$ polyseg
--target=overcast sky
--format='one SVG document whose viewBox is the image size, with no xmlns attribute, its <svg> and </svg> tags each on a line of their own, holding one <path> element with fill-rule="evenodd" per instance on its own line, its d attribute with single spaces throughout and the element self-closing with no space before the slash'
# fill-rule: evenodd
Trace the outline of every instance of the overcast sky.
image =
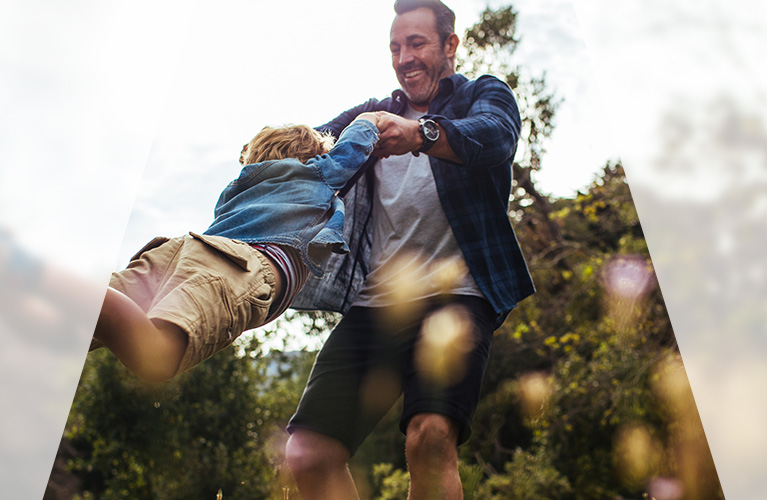
<svg viewBox="0 0 767 500">
<path fill-rule="evenodd" d="M 212 207 L 221 188 L 236 175 L 239 165 L 235 162 L 241 146 L 263 125 L 302 122 L 315 125 L 326 121 L 341 111 L 371 97 L 384 98 L 398 85 L 390 65 L 387 39 L 393 11 L 389 2 L 366 3 L 364 17 L 358 3 L 350 1 L 292 3 L 289 13 L 279 4 L 267 5 L 232 1 L 194 12 L 180 29 L 187 38 L 178 48 L 174 71 L 164 102 L 157 133 L 131 215 L 120 259 L 127 258 L 135 247 L 154 234 L 174 234 L 191 229 L 203 229 L 210 220 Z M 562 0 L 524 1 L 514 3 L 519 11 L 519 32 L 523 39 L 515 60 L 535 75 L 546 74 L 551 87 L 563 101 L 557 116 L 557 127 L 538 179 L 542 190 L 565 197 L 588 184 L 611 153 L 608 144 L 599 144 L 593 128 L 597 125 L 596 96 L 591 80 L 588 60 L 571 3 Z M 457 30 L 461 35 L 467 26 L 477 21 L 485 3 L 477 1 L 452 2 L 458 16 Z"/>
<path fill-rule="evenodd" d="M 1 222 L 31 242 L 58 232 L 82 231 L 111 269 L 120 268 L 132 253 L 155 234 L 174 235 L 208 226 L 219 191 L 239 172 L 237 160 L 241 146 L 263 126 L 287 123 L 319 124 L 370 97 L 384 98 L 398 85 L 389 61 L 388 34 L 393 14 L 391 1 L 361 2 L 350 0 L 275 2 L 228 0 L 217 2 L 95 2 L 75 0 L 64 7 L 53 0 L 10 1 L 1 26 L 5 42 L 0 48 L 2 131 L 0 147 L 4 166 L 0 191 Z M 550 86 L 563 101 L 538 181 L 541 190 L 565 197 L 588 184 L 614 150 L 593 131 L 599 125 L 596 93 L 572 4 L 566 0 L 520 0 L 513 3 L 519 11 L 518 32 L 522 38 L 515 60 L 535 75 L 546 73 Z M 39 175 L 55 181 L 40 184 L 35 197 L 74 212 L 68 228 L 50 221 L 50 208 L 20 195 L 15 186 L 34 186 Z M 478 0 L 459 0 L 449 3 L 456 13 L 458 34 L 477 21 L 486 3 Z M 76 266 L 78 248 L 59 248 L 54 257 Z M 81 267 L 91 269 L 94 262 L 88 257 Z"/>
</svg>

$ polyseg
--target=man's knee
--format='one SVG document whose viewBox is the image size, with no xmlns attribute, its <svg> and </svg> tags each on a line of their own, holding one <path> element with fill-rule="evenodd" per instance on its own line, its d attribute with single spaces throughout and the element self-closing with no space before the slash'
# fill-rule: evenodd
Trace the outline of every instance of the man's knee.
<svg viewBox="0 0 767 500">
<path fill-rule="evenodd" d="M 317 474 L 324 474 L 336 468 L 345 468 L 349 458 L 349 452 L 339 441 L 311 431 L 297 430 L 289 437 L 286 446 L 285 459 L 294 476 Z"/>
<path fill-rule="evenodd" d="M 427 455 L 433 455 L 447 457 L 452 454 L 444 452 L 457 449 L 459 426 L 455 420 L 439 414 L 420 414 L 413 417 L 407 425 L 406 446 L 408 455 L 412 457 Z"/>
</svg>

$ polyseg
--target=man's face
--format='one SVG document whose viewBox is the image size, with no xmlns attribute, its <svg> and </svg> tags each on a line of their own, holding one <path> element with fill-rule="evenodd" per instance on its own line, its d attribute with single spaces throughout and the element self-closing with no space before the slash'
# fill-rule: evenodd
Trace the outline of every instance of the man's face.
<svg viewBox="0 0 767 500">
<path fill-rule="evenodd" d="M 436 22 L 434 12 L 427 8 L 420 8 L 397 16 L 393 22 L 390 34 L 390 49 L 392 56 L 392 65 L 402 89 L 415 108 L 424 111 L 428 110 L 428 105 L 437 93 L 440 79 L 454 74 L 453 63 L 458 38 L 453 35 L 443 47 L 436 29 Z"/>
</svg>

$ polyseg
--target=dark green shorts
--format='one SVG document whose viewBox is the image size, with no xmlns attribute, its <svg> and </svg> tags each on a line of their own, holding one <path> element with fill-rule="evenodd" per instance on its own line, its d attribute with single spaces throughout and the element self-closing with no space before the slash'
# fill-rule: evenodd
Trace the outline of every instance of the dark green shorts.
<svg viewBox="0 0 767 500">
<path fill-rule="evenodd" d="M 386 309 L 355 307 L 351 308 L 332 332 L 316 360 L 300 403 L 287 428 L 290 433 L 298 429 L 306 429 L 336 439 L 346 446 L 353 455 L 371 431 L 403 393 L 404 397 L 399 429 L 404 433 L 411 418 L 420 413 L 434 413 L 447 416 L 459 424 L 459 445 L 469 439 L 471 432 L 471 420 L 478 402 L 481 383 L 489 355 L 496 315 L 489 303 L 482 297 L 456 296 L 437 304 L 430 304 L 418 319 L 397 323 Z M 441 321 L 434 321 L 434 313 L 445 310 L 446 302 L 450 311 L 460 311 L 459 318 L 442 316 Z M 454 337 L 453 327 L 458 321 L 466 326 L 464 336 Z"/>
</svg>

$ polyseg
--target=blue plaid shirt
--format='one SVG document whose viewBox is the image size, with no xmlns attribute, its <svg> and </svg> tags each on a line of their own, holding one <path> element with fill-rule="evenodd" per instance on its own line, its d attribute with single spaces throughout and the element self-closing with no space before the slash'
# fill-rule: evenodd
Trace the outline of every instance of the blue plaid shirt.
<svg viewBox="0 0 767 500">
<path fill-rule="evenodd" d="M 516 102 L 508 86 L 496 78 L 488 75 L 469 81 L 464 75 L 456 74 L 440 81 L 440 87 L 425 116 L 438 122 L 444 128 L 449 144 L 461 161 L 461 165 L 433 157 L 429 158 L 441 203 L 473 278 L 498 315 L 498 327 L 517 303 L 534 292 L 533 283 L 507 213 L 511 187 L 511 168 L 520 132 L 521 122 Z M 323 279 L 310 279 L 291 307 L 299 309 L 321 309 L 345 313 L 352 304 L 368 271 L 371 244 L 373 183 L 371 175 L 365 175 L 365 182 L 356 182 L 356 176 L 343 191 L 347 212 L 344 234 L 351 250 L 349 254 L 333 257 Z M 407 98 L 401 90 L 395 90 L 391 97 L 382 100 L 372 99 L 343 113 L 318 129 L 331 132 L 336 136 L 361 112 L 382 110 L 401 115 L 407 110 Z M 372 157 L 359 172 L 373 172 L 370 168 L 378 159 Z"/>
</svg>

